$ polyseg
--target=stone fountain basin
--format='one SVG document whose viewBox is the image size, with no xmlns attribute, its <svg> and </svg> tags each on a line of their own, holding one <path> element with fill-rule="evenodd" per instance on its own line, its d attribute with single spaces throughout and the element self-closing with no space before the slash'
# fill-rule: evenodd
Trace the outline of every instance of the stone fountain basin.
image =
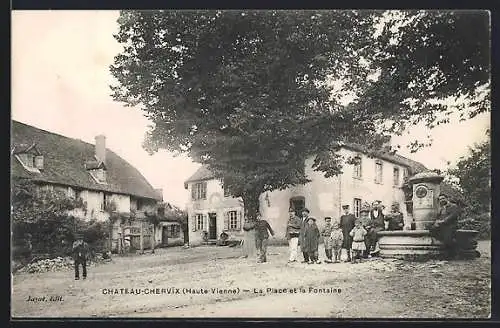
<svg viewBox="0 0 500 328">
<path fill-rule="evenodd" d="M 380 256 L 388 258 L 414 259 L 427 258 L 438 258 L 444 256 L 444 248 L 441 242 L 431 236 L 429 230 L 401 230 L 397 231 L 382 231 L 378 232 L 380 252 Z M 472 230 L 466 230 L 458 229 L 456 236 L 457 242 L 461 253 L 466 257 L 478 257 L 479 253 L 475 250 L 477 246 L 478 231 Z"/>
</svg>

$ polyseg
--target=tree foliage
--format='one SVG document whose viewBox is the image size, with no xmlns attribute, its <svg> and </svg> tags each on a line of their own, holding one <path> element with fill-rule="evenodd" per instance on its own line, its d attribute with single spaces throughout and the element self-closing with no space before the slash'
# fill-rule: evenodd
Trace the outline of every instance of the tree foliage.
<svg viewBox="0 0 500 328">
<path fill-rule="evenodd" d="M 389 140 L 389 134 L 401 132 L 404 126 L 426 118 L 430 127 L 440 113 L 448 113 L 443 105 L 433 105 L 430 98 L 442 100 L 450 96 L 472 96 L 489 81 L 488 37 L 484 15 L 447 13 L 401 12 L 390 17 L 381 12 L 356 11 L 122 11 L 119 20 L 120 30 L 115 37 L 125 47 L 110 68 L 118 83 L 112 87 L 114 98 L 130 106 L 140 106 L 152 123 L 143 146 L 152 152 L 162 148 L 176 152 L 187 152 L 194 161 L 207 165 L 230 189 L 234 196 L 242 196 L 250 217 L 258 211 L 258 196 L 263 192 L 309 182 L 304 170 L 304 159 L 314 156 L 314 169 L 324 172 L 327 177 L 340 173 L 342 161 L 336 152 L 340 142 L 354 142 L 375 150 Z M 485 102 L 472 102 L 473 115 L 486 109 Z M 479 37 L 463 29 L 472 22 L 479 22 L 473 28 Z"/>
<path fill-rule="evenodd" d="M 28 242 L 31 243 L 30 248 L 35 253 L 63 254 L 69 252 L 76 233 L 82 233 L 87 242 L 96 248 L 100 248 L 106 236 L 107 225 L 96 221 L 89 222 L 76 218 L 69 213 L 72 209 L 84 207 L 84 202 L 80 199 L 71 199 L 61 192 L 42 189 L 30 180 L 16 180 L 12 184 L 11 194 L 12 216 L 12 238 L 14 249 L 21 250 L 26 247 Z M 25 252 L 20 252 L 24 256 L 28 254 Z"/>
<path fill-rule="evenodd" d="M 489 212 L 491 208 L 491 144 L 489 139 L 469 149 L 468 155 L 461 158 L 455 166 L 450 169 L 448 173 L 458 179 L 458 184 L 462 190 L 467 200 L 468 205 L 472 211 L 478 213 L 485 212 Z"/>
</svg>

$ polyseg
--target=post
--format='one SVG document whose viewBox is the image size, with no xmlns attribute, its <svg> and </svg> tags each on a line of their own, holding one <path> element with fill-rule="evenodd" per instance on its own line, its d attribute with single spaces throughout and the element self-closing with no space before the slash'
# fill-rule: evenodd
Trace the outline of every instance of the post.
<svg viewBox="0 0 500 328">
<path fill-rule="evenodd" d="M 143 254 L 144 254 L 144 233 L 143 222 L 141 219 L 140 224 L 140 253 Z"/>
</svg>

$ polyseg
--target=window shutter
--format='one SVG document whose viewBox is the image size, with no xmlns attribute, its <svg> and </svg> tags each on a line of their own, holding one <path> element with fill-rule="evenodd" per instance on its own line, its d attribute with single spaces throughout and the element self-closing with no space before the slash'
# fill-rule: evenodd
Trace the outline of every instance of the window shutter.
<svg viewBox="0 0 500 328">
<path fill-rule="evenodd" d="M 205 230 L 209 229 L 208 228 L 208 216 L 207 214 L 203 214 L 203 225 L 202 229 Z"/>
<path fill-rule="evenodd" d="M 230 224 L 230 212 L 228 211 L 227 210 L 224 214 L 224 230 L 229 230 Z"/>
<path fill-rule="evenodd" d="M 191 194 L 192 200 L 195 200 L 196 198 L 196 184 L 192 184 L 191 187 Z"/>
<path fill-rule="evenodd" d="M 196 215 L 191 218 L 192 227 L 192 231 L 195 232 L 197 230 L 196 227 L 197 216 Z"/>
<path fill-rule="evenodd" d="M 237 211 L 237 230 L 241 230 L 242 228 L 242 213 L 241 211 Z"/>
</svg>

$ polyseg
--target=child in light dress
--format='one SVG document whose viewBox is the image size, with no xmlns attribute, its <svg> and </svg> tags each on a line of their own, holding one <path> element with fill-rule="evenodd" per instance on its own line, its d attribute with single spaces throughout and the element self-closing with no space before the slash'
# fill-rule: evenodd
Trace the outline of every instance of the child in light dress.
<svg viewBox="0 0 500 328">
<path fill-rule="evenodd" d="M 333 250 L 334 259 L 333 263 L 339 263 L 340 261 L 340 257 L 341 249 L 343 242 L 343 232 L 340 226 L 339 222 L 334 222 L 330 236 L 331 243 Z"/>
<path fill-rule="evenodd" d="M 362 256 L 362 252 L 366 250 L 365 242 L 365 238 L 367 234 L 367 232 L 363 226 L 360 220 L 356 220 L 355 223 L 355 227 L 351 230 L 350 235 L 353 239 L 352 245 L 352 249 L 354 256 L 352 262 L 352 263 L 356 263 L 360 262 Z"/>
</svg>

